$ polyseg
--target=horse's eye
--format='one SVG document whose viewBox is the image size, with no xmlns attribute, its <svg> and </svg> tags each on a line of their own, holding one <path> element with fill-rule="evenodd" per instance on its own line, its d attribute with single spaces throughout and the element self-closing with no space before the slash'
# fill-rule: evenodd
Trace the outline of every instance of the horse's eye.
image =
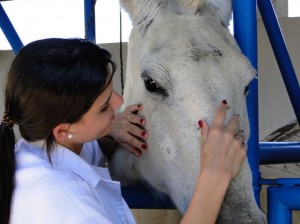
<svg viewBox="0 0 300 224">
<path fill-rule="evenodd" d="M 152 79 L 148 77 L 143 78 L 146 89 L 150 92 L 159 94 L 165 96 L 165 97 L 169 96 L 166 90 L 157 84 L 157 82 Z"/>
<path fill-rule="evenodd" d="M 248 95 L 249 91 L 249 85 L 247 85 L 244 89 L 244 94 L 245 96 Z"/>
</svg>

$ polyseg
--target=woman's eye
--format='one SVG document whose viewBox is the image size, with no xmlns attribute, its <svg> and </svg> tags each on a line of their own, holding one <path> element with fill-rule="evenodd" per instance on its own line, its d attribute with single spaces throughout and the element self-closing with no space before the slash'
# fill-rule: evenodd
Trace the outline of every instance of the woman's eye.
<svg viewBox="0 0 300 224">
<path fill-rule="evenodd" d="M 146 78 L 144 78 L 144 83 L 146 88 L 149 92 L 156 93 L 162 95 L 166 97 L 169 96 L 166 90 L 160 86 L 152 79 L 148 77 Z"/>
<path fill-rule="evenodd" d="M 108 102 L 105 106 L 106 107 L 104 107 L 99 111 L 102 112 L 106 112 L 110 106 Z"/>
<path fill-rule="evenodd" d="M 246 96 L 249 92 L 249 85 L 247 85 L 244 89 L 244 95 Z"/>
</svg>

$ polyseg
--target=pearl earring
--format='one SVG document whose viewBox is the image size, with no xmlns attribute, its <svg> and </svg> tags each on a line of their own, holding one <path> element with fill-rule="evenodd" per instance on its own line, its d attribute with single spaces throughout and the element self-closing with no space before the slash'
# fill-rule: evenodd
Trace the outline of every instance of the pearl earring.
<svg viewBox="0 0 300 224">
<path fill-rule="evenodd" d="M 74 138 L 74 134 L 72 133 L 68 133 L 67 136 L 68 139 L 73 139 Z"/>
</svg>

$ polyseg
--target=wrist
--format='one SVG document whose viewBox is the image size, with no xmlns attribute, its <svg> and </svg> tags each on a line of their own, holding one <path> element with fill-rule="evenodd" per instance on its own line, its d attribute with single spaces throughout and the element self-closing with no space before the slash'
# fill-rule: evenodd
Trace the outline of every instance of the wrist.
<svg viewBox="0 0 300 224">
<path fill-rule="evenodd" d="M 221 184 L 227 188 L 231 180 L 231 176 L 230 172 L 225 171 L 220 169 L 215 169 L 211 167 L 203 167 L 200 172 L 199 177 L 201 179 L 203 179 L 212 183 L 212 184 L 216 184 L 220 185 Z"/>
</svg>

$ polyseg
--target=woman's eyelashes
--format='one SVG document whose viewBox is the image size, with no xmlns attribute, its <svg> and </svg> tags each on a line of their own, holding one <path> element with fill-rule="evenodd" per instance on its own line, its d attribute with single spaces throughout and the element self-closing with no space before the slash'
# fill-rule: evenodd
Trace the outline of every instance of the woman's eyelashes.
<svg viewBox="0 0 300 224">
<path fill-rule="evenodd" d="M 99 112 L 101 113 L 105 112 L 110 108 L 110 104 L 108 103 L 107 103 L 102 107 L 100 108 Z"/>
</svg>

